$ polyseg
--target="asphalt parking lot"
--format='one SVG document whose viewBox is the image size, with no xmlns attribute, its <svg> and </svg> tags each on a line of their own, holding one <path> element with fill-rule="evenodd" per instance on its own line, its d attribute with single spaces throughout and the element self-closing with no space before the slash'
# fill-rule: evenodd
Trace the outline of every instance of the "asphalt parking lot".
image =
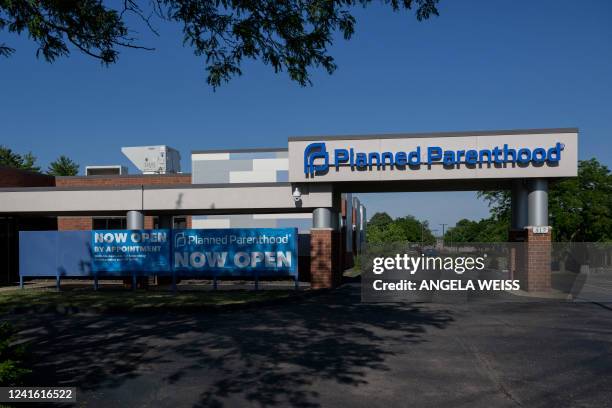
<svg viewBox="0 0 612 408">
<path fill-rule="evenodd" d="M 353 283 L 323 294 L 296 301 L 254 309 L 188 314 L 30 314 L 9 316 L 21 328 L 21 336 L 31 342 L 35 363 L 34 381 L 39 385 L 77 385 L 79 406 L 232 407 L 450 407 L 561 407 L 612 407 L 612 306 L 603 304 L 523 300 L 503 302 L 476 302 L 457 304 L 361 304 L 359 283 Z"/>
</svg>

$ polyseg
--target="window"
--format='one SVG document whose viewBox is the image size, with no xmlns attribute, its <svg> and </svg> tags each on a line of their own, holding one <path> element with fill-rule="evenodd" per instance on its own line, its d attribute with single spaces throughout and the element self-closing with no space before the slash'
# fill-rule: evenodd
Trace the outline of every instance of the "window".
<svg viewBox="0 0 612 408">
<path fill-rule="evenodd" d="M 93 217 L 93 230 L 102 230 L 123 229 L 127 229 L 127 224 L 126 217 L 111 217 L 103 218 Z"/>
<path fill-rule="evenodd" d="M 187 227 L 187 221 L 186 217 L 173 217 L 173 228 L 176 229 L 186 229 Z"/>
<path fill-rule="evenodd" d="M 175 229 L 186 229 L 187 227 L 187 217 L 183 216 L 174 216 L 172 217 L 173 223 L 171 224 L 173 224 L 172 228 Z M 153 228 L 156 229 L 161 228 L 159 220 L 159 217 L 154 217 L 153 220 Z"/>
</svg>

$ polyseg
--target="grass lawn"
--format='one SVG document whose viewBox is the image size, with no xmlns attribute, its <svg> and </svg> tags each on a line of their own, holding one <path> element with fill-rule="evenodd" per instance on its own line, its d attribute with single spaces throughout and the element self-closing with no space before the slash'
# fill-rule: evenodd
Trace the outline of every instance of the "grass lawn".
<svg viewBox="0 0 612 408">
<path fill-rule="evenodd" d="M 257 291 L 247 290 L 180 292 L 176 294 L 146 290 L 133 291 L 125 290 L 104 290 L 94 291 L 90 289 L 75 289 L 58 292 L 51 290 L 26 289 L 0 292 L 0 315 L 9 313 L 35 311 L 73 311 L 114 312 L 123 311 L 127 312 L 146 311 L 191 311 L 199 309 L 215 309 L 278 300 L 296 296 L 304 292 L 297 292 L 293 290 L 261 290 Z"/>
</svg>

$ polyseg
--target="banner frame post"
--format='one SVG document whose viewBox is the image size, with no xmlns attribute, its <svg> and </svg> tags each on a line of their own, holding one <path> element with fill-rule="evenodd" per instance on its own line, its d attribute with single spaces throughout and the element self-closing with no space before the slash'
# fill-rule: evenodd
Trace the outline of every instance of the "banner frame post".
<svg viewBox="0 0 612 408">
<path fill-rule="evenodd" d="M 175 231 L 174 226 L 172 221 L 172 217 L 170 217 L 171 224 L 171 228 L 168 229 L 169 233 L 169 256 L 168 260 L 169 264 L 169 271 L 171 275 L 171 292 L 175 295 L 177 290 L 176 283 L 176 272 L 174 262 L 173 263 L 174 257 L 174 242 L 175 236 L 174 238 Z"/>
<path fill-rule="evenodd" d="M 136 285 L 137 287 L 136 280 L 136 271 L 132 272 L 132 286 L 131 290 L 134 291 L 136 290 Z"/>
<path fill-rule="evenodd" d="M 94 291 L 97 291 L 98 289 L 98 274 L 96 273 L 94 273 Z"/>
<path fill-rule="evenodd" d="M 215 290 L 215 292 L 218 288 L 217 276 L 216 271 L 213 276 L 213 290 Z"/>
<path fill-rule="evenodd" d="M 24 289 L 24 279 L 22 275 L 20 275 L 19 282 L 20 289 Z"/>
<path fill-rule="evenodd" d="M 59 273 L 56 276 L 56 290 L 59 291 L 60 291 L 61 287 L 60 288 L 60 283 L 61 279 Z"/>
<path fill-rule="evenodd" d="M 299 246 L 297 242 L 299 234 L 297 228 L 295 230 L 296 244 L 295 251 L 296 257 L 295 257 L 298 261 L 295 262 L 298 262 L 294 264 L 295 270 L 294 279 L 295 291 L 299 290 L 299 252 L 298 254 L 299 248 Z"/>
</svg>

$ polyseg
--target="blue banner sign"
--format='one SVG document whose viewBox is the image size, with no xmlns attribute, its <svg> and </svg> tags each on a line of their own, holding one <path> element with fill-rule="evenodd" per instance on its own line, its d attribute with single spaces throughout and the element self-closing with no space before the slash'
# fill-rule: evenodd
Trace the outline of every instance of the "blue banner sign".
<svg viewBox="0 0 612 408">
<path fill-rule="evenodd" d="M 173 267 L 178 276 L 246 276 L 259 274 L 269 276 L 297 276 L 297 264 L 298 260 L 297 247 L 298 234 L 295 228 L 278 229 L 264 228 L 252 228 L 250 229 L 198 229 L 176 230 L 173 234 Z"/>
<path fill-rule="evenodd" d="M 120 275 L 124 272 L 169 272 L 171 267 L 170 258 L 170 250 L 171 234 L 170 230 L 95 230 L 91 232 L 92 271 L 108 273 Z"/>
<path fill-rule="evenodd" d="M 151 230 L 42 231 L 20 232 L 19 255 L 20 277 L 54 276 L 58 279 L 65 277 L 81 277 L 173 275 L 182 277 L 239 277 L 290 276 L 297 280 L 298 268 L 298 234 L 296 228 L 278 229 L 254 229 Z"/>
</svg>

